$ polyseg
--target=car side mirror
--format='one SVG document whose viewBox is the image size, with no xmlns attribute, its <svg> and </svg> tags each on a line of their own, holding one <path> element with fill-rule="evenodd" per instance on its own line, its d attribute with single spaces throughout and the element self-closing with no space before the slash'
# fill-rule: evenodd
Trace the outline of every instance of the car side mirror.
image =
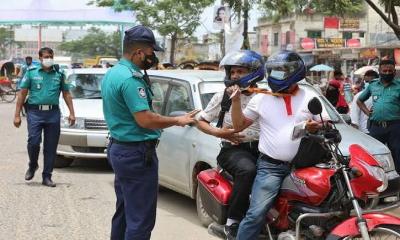
<svg viewBox="0 0 400 240">
<path fill-rule="evenodd" d="M 322 105 L 320 101 L 317 97 L 315 97 L 311 99 L 308 104 L 308 110 L 314 115 L 318 115 L 322 113 Z"/>
<path fill-rule="evenodd" d="M 347 124 L 351 124 L 351 118 L 349 114 L 340 114 L 343 119 Z"/>
</svg>

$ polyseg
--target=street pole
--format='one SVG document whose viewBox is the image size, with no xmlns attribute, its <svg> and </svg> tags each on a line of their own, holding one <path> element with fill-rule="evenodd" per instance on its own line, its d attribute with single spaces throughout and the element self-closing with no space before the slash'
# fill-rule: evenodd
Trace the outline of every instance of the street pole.
<svg viewBox="0 0 400 240">
<path fill-rule="evenodd" d="M 38 33 L 38 50 L 40 50 L 42 46 L 42 28 L 41 24 L 39 24 Z"/>
</svg>

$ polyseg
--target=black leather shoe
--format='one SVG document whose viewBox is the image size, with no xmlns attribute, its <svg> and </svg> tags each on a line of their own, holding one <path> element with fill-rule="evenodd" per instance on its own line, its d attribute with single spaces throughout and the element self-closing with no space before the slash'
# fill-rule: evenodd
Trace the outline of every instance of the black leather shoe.
<svg viewBox="0 0 400 240">
<path fill-rule="evenodd" d="M 28 168 L 28 169 L 25 175 L 25 180 L 27 181 L 31 180 L 34 176 L 35 172 L 38 168 L 37 166 L 35 169 Z"/>
<path fill-rule="evenodd" d="M 229 226 L 225 225 L 224 227 L 224 231 L 226 238 L 224 239 L 229 240 L 235 240 L 237 235 L 237 232 L 239 227 L 239 223 L 233 223 L 233 224 Z"/>
<path fill-rule="evenodd" d="M 49 178 L 44 178 L 42 182 L 42 186 L 43 185 L 50 187 L 56 187 L 56 184 Z"/>
</svg>

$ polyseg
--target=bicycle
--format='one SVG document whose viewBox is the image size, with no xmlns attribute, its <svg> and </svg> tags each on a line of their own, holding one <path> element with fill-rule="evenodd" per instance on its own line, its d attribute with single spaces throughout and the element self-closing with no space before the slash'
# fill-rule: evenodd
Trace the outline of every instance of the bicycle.
<svg viewBox="0 0 400 240">
<path fill-rule="evenodd" d="M 11 82 L 7 77 L 0 77 L 0 96 L 3 102 L 4 101 L 8 103 L 9 103 L 13 102 L 16 98 L 17 92 L 17 90 L 12 87 Z"/>
</svg>

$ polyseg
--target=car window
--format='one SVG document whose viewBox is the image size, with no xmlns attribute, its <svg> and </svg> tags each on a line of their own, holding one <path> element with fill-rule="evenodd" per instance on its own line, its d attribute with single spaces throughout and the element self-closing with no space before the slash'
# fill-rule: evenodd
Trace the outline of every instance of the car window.
<svg viewBox="0 0 400 240">
<path fill-rule="evenodd" d="M 155 112 L 161 114 L 166 94 L 169 86 L 167 82 L 160 82 L 152 80 L 152 85 L 151 87 L 154 95 L 152 101 L 152 105 Z"/>
<path fill-rule="evenodd" d="M 72 87 L 70 91 L 73 98 L 78 99 L 88 99 L 101 98 L 101 82 L 103 78 L 104 74 L 73 74 L 68 77 L 68 81 L 69 81 Z"/>
<path fill-rule="evenodd" d="M 219 92 L 224 91 L 225 87 L 224 83 L 221 81 L 217 82 L 203 82 L 199 83 L 199 89 L 202 106 L 202 107 L 204 110 L 214 95 L 215 93 Z"/>
<path fill-rule="evenodd" d="M 166 114 L 169 115 L 173 112 L 178 111 L 190 112 L 193 108 L 192 104 L 190 100 L 190 96 L 188 88 L 187 88 L 183 85 L 172 85 L 168 100 L 166 107 Z"/>
</svg>

